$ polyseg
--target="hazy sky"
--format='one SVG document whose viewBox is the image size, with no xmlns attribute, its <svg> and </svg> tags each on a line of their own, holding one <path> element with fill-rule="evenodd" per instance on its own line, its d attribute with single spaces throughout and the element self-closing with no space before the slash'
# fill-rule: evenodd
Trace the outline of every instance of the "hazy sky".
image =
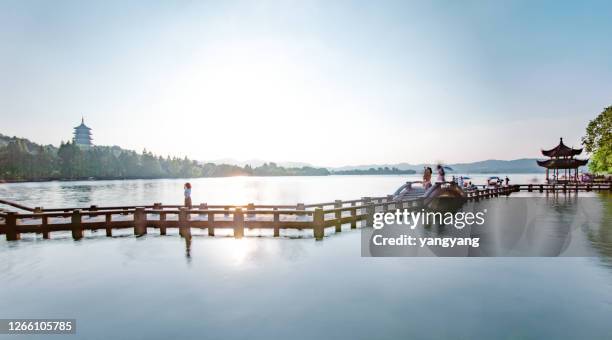
<svg viewBox="0 0 612 340">
<path fill-rule="evenodd" d="M 454 162 L 539 156 L 540 147 L 553 147 L 562 135 L 568 144 L 578 145 L 587 122 L 612 103 L 612 1 L 396 1 L 174 1 L 1 1 L 0 13 L 0 133 L 25 137 L 37 142 L 56 145 L 70 137 L 82 114 L 93 131 L 95 143 L 206 160 L 224 158 L 299 161 L 328 166 L 391 162 Z"/>
</svg>

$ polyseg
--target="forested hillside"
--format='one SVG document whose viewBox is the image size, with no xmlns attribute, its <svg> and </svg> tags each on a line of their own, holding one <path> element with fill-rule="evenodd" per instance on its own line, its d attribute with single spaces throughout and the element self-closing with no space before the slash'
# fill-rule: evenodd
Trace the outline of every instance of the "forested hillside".
<svg viewBox="0 0 612 340">
<path fill-rule="evenodd" d="M 303 167 L 299 168 L 288 168 L 280 167 L 273 163 L 267 163 L 261 166 L 253 168 L 247 165 L 243 167 L 232 165 L 207 163 L 203 164 L 187 158 L 163 157 L 155 155 L 145 150 L 141 153 L 122 149 L 118 147 L 96 146 L 87 150 L 82 149 L 70 142 L 61 144 L 59 148 L 37 144 L 25 139 L 0 135 L 0 179 L 11 181 L 28 180 L 81 179 L 96 178 L 94 179 L 175 178 L 242 176 L 258 176 L 329 175 L 329 171 L 322 168 Z"/>
</svg>

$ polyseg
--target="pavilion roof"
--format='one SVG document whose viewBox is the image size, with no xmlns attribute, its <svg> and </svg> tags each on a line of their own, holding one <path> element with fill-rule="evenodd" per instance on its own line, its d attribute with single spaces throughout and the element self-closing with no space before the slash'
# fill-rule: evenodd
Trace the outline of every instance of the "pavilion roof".
<svg viewBox="0 0 612 340">
<path fill-rule="evenodd" d="M 559 145 L 558 145 L 552 149 L 548 150 L 542 150 L 542 154 L 545 156 L 550 157 L 570 157 L 575 156 L 581 154 L 583 149 L 582 148 L 578 149 L 571 148 L 565 145 L 562 138 L 560 138 L 560 140 Z"/>
<path fill-rule="evenodd" d="M 538 165 L 546 168 L 553 169 L 572 169 L 580 167 L 578 166 L 583 166 L 588 163 L 588 159 L 584 160 L 579 159 L 575 159 L 550 159 L 541 161 L 539 160 L 537 161 Z"/>
</svg>

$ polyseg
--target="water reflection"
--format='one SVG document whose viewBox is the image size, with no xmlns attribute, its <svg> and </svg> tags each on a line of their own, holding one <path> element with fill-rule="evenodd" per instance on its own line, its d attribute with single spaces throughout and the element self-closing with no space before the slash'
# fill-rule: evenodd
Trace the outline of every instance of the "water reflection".
<svg viewBox="0 0 612 340">
<path fill-rule="evenodd" d="M 612 195 L 608 194 L 600 194 L 601 197 L 599 209 L 593 209 L 588 211 L 588 216 L 592 217 L 592 223 L 589 223 L 590 228 L 587 227 L 585 231 L 592 247 L 599 253 L 602 264 L 612 269 Z"/>
<path fill-rule="evenodd" d="M 185 241 L 185 255 L 188 260 L 192 259 L 191 258 L 191 254 L 192 236 L 190 235 L 185 235 L 187 236 L 183 237 Z"/>
<path fill-rule="evenodd" d="M 468 202 L 459 210 L 463 213 L 470 212 L 475 214 L 479 212 L 485 213 L 485 224 L 468 226 L 461 229 L 442 223 L 418 224 L 413 230 L 405 225 L 387 225 L 379 230 L 363 229 L 362 251 L 373 256 L 450 256 L 454 257 L 511 256 L 572 256 L 585 257 L 598 256 L 609 265 L 612 246 L 611 231 L 612 225 L 611 220 L 612 210 L 610 197 L 606 195 L 587 197 L 552 195 L 541 197 L 502 197 L 476 202 Z M 380 240 L 380 236 L 387 238 L 405 238 L 409 236 L 420 240 L 433 238 L 440 239 L 451 239 L 461 242 L 475 240 L 479 243 L 477 247 L 470 244 L 451 246 L 447 243 L 406 246 L 390 246 L 378 245 L 372 240 L 376 236 Z"/>
</svg>

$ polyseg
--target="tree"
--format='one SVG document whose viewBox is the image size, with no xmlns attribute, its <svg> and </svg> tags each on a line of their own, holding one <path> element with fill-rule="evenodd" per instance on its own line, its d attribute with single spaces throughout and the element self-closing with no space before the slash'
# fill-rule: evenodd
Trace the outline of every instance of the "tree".
<svg viewBox="0 0 612 340">
<path fill-rule="evenodd" d="M 584 145 L 587 152 L 592 154 L 589 164 L 589 169 L 595 173 L 612 173 L 612 106 L 609 106 L 598 116 L 593 120 L 590 121 L 586 129 L 586 134 L 582 139 L 582 144 Z"/>
<path fill-rule="evenodd" d="M 84 161 L 82 151 L 74 143 L 69 142 L 65 143 L 62 143 L 58 151 L 58 155 L 60 162 L 60 170 L 61 174 L 64 178 L 73 179 L 79 178 L 83 176 L 84 171 L 83 166 Z"/>
</svg>

